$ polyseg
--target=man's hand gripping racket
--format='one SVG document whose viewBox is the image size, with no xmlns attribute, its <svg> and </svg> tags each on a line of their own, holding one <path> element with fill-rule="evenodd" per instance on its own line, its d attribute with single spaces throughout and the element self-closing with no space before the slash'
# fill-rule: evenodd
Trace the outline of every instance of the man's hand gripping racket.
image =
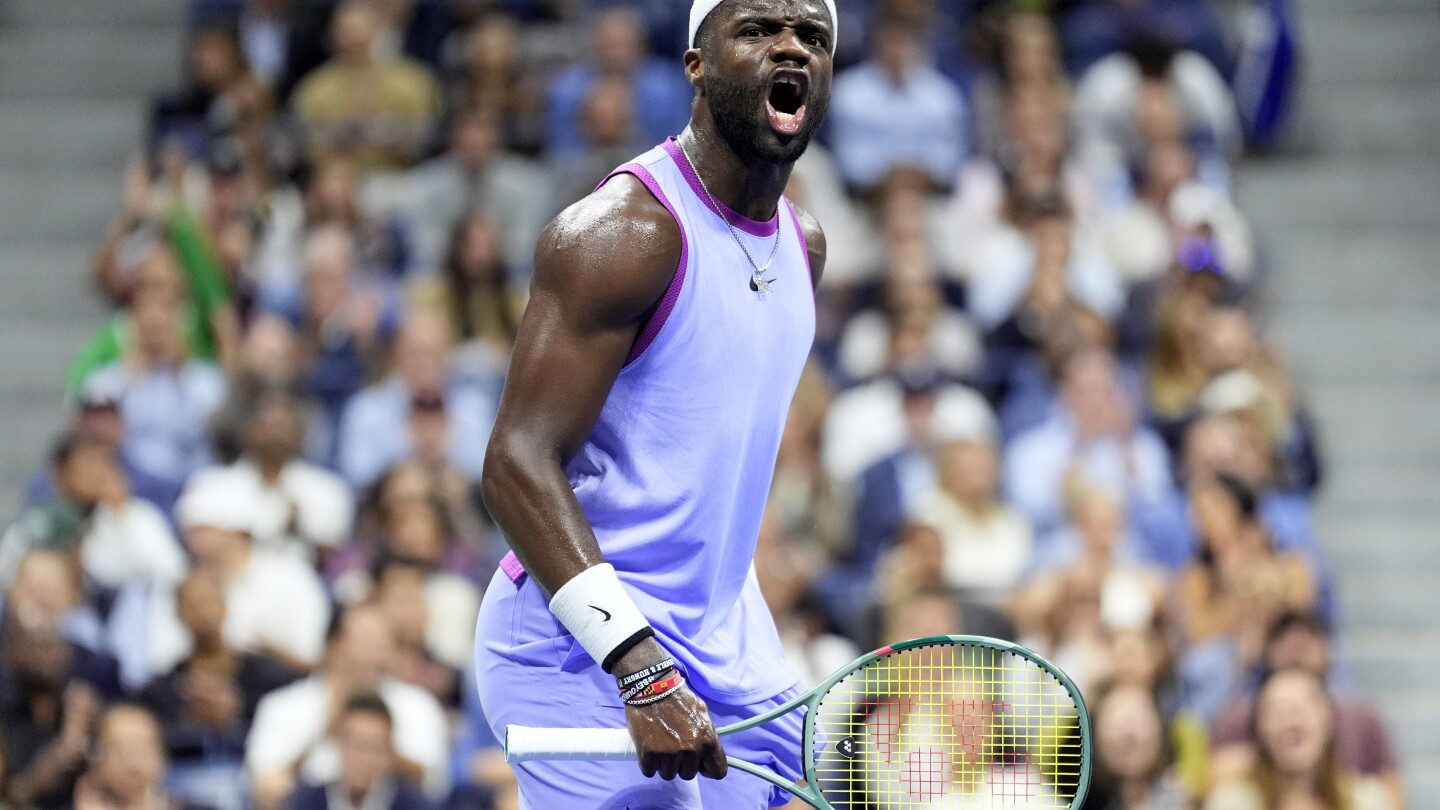
<svg viewBox="0 0 1440 810">
<path fill-rule="evenodd" d="M 1076 808 L 1084 801 L 1091 769 L 1090 721 L 1079 691 L 1065 674 L 1037 654 L 1009 642 L 970 636 L 938 636 L 900 643 L 863 656 L 805 694 L 763 715 L 717 730 L 720 737 L 758 726 L 795 710 L 805 709 L 802 757 L 806 785 L 798 785 L 754 764 L 730 758 L 728 765 L 767 780 L 822 810 L 937 808 Z M 629 729 L 541 729 L 509 725 L 505 742 L 507 760 L 632 760 L 638 757 Z M 669 738 L 695 749 L 693 735 L 681 728 L 679 736 L 642 726 L 636 732 L 652 749 L 639 759 L 648 776 L 657 772 L 656 761 L 682 775 L 714 774 L 719 745 L 676 759 L 662 749 Z M 708 730 L 708 717 L 699 699 L 687 691 L 648 709 L 667 705 L 664 718 L 646 711 L 641 723 L 665 723 L 675 713 L 706 720 L 696 735 Z"/>
</svg>

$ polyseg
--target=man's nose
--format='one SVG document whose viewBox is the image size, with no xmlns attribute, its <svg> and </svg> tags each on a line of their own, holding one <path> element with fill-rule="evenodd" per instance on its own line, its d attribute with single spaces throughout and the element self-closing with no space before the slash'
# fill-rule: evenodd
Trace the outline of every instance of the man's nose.
<svg viewBox="0 0 1440 810">
<path fill-rule="evenodd" d="M 770 52 L 771 60 L 778 62 L 792 62 L 802 66 L 807 65 L 810 59 L 809 51 L 801 40 L 797 32 L 792 29 L 784 29 L 773 40 Z"/>
</svg>

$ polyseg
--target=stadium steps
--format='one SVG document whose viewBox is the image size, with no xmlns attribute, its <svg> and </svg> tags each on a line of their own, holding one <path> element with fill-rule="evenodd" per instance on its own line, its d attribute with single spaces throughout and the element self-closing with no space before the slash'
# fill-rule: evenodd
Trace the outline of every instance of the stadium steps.
<svg viewBox="0 0 1440 810">
<path fill-rule="evenodd" d="M 1286 350 L 1308 402 L 1317 414 L 1330 477 L 1318 503 L 1317 529 L 1337 578 L 1345 646 L 1362 687 L 1384 712 L 1403 759 L 1412 810 L 1440 808 L 1440 625 L 1440 367 L 1440 198 L 1440 15 L 1433 0 L 1300 0 L 1308 57 L 1305 147 L 1300 154 L 1248 164 L 1237 173 L 1241 206 L 1256 226 L 1269 267 L 1270 329 Z"/>
<path fill-rule="evenodd" d="M 148 98 L 157 90 L 174 85 L 181 64 L 184 0 L 0 0 L 0 291 L 0 402 L 4 402 L 6 423 L 0 434 L 0 522 L 9 523 L 26 477 L 43 462 L 45 448 L 64 422 L 60 395 L 64 372 L 78 348 L 105 315 L 89 283 L 91 260 L 120 201 L 122 173 L 126 158 L 138 148 Z"/>
</svg>

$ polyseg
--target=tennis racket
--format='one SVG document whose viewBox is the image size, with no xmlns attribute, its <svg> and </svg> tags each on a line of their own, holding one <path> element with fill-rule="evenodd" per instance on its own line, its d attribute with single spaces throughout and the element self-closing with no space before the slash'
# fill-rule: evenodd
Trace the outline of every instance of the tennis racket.
<svg viewBox="0 0 1440 810">
<path fill-rule="evenodd" d="M 1010 642 L 974 636 L 932 636 L 889 646 L 864 655 L 805 694 L 755 718 L 716 730 L 721 737 L 761 725 L 797 709 L 804 709 L 803 786 L 750 763 L 729 758 L 730 766 L 771 782 L 821 810 L 908 810 L 912 808 L 1077 808 L 1084 801 L 1092 766 L 1089 716 L 1078 689 L 1065 674 L 1038 654 Z M 506 730 L 506 761 L 557 760 L 635 760 L 636 754 L 628 729 L 541 729 L 510 725 Z"/>
</svg>

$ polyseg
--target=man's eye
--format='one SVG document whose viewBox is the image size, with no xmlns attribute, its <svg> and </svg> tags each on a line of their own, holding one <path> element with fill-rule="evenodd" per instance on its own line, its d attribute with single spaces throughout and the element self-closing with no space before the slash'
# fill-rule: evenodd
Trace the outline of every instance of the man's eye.
<svg viewBox="0 0 1440 810">
<path fill-rule="evenodd" d="M 752 26 L 742 31 L 742 37 L 753 38 L 765 36 L 765 32 L 757 27 Z"/>
<path fill-rule="evenodd" d="M 807 39 L 807 43 L 815 47 L 824 49 L 828 47 L 828 43 L 824 36 L 818 35 L 812 35 Z"/>
</svg>

